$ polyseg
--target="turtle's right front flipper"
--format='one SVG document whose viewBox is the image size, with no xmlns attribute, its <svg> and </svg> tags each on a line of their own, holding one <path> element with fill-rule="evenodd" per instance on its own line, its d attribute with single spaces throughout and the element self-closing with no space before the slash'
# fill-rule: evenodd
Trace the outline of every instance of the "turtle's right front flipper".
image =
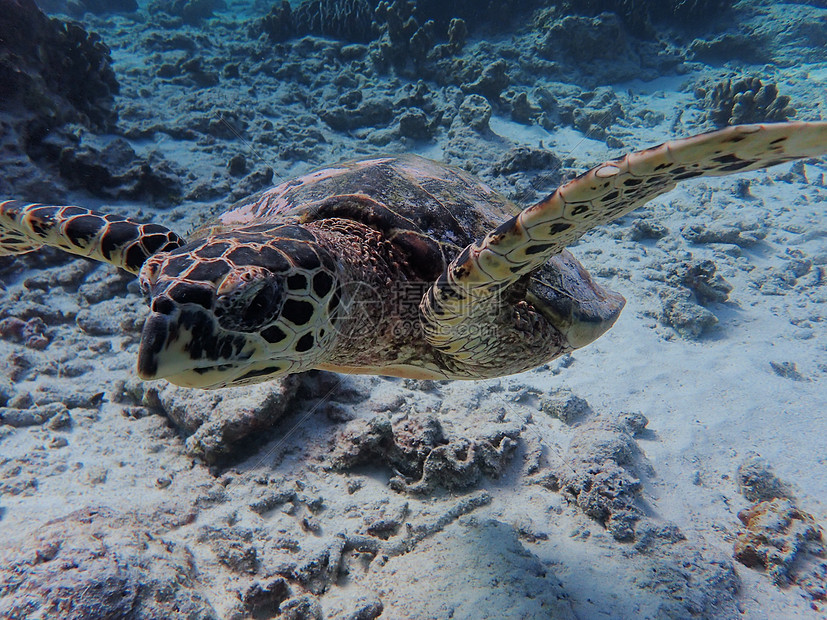
<svg viewBox="0 0 827 620">
<path fill-rule="evenodd" d="M 109 263 L 135 274 L 139 272 L 142 265 L 149 256 L 182 246 L 186 243 L 179 235 L 158 224 L 143 224 L 120 216 L 98 213 L 82 207 L 42 205 L 10 200 L 0 202 L 0 255 L 19 254 L 35 250 L 45 245 L 59 248 L 67 252 Z"/>
</svg>

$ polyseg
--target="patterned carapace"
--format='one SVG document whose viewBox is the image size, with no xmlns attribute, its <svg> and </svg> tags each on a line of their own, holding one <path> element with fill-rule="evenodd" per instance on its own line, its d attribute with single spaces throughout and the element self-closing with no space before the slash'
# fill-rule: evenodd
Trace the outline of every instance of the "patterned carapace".
<svg viewBox="0 0 827 620">
<path fill-rule="evenodd" d="M 415 156 L 386 157 L 337 165 L 305 175 L 242 201 L 186 240 L 157 224 L 144 224 L 78 207 L 0 201 L 0 254 L 20 254 L 47 245 L 115 265 L 138 275 L 150 312 L 143 330 L 137 370 L 144 379 L 165 378 L 178 385 L 207 388 L 244 384 L 314 368 L 417 378 L 472 379 L 505 375 L 531 368 L 591 342 L 612 326 L 623 306 L 624 298 L 597 285 L 565 247 L 596 226 L 616 219 L 689 178 L 731 174 L 827 153 L 827 122 L 739 126 L 671 142 L 597 166 L 523 212 L 466 172 Z"/>
</svg>

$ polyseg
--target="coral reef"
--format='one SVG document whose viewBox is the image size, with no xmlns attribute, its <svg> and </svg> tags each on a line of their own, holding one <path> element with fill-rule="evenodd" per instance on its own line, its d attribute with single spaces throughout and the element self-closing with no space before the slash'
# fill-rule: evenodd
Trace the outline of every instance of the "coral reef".
<svg viewBox="0 0 827 620">
<path fill-rule="evenodd" d="M 112 108 L 113 97 L 120 87 L 111 68 L 110 51 L 97 34 L 88 32 L 80 25 L 49 18 L 38 9 L 33 0 L 1 0 L 0 8 L 3 17 L 0 24 L 0 107 L 17 111 L 24 109 L 30 113 L 28 132 L 30 142 L 40 141 L 52 127 L 67 121 L 79 121 L 96 128 L 106 129 L 112 127 L 117 117 Z"/>
<path fill-rule="evenodd" d="M 385 32 L 392 43 L 403 48 L 396 51 L 400 54 L 420 46 L 422 53 L 429 51 L 424 45 L 428 37 L 436 35 L 441 40 L 448 40 L 453 47 L 461 46 L 467 33 L 466 23 L 475 26 L 483 24 L 497 28 L 508 24 L 517 17 L 540 4 L 539 0 L 501 2 L 496 0 L 477 1 L 473 0 L 445 3 L 438 0 L 393 0 L 376 3 L 368 0 L 306 0 L 294 8 L 287 0 L 281 0 L 261 22 L 263 29 L 275 42 L 310 35 L 326 36 L 353 42 L 371 42 Z"/>
<path fill-rule="evenodd" d="M 759 78 L 753 76 L 737 79 L 730 77 L 711 86 L 699 86 L 696 90 L 696 97 L 701 100 L 701 105 L 706 111 L 706 120 L 717 128 L 731 125 L 764 122 L 779 122 L 788 120 L 796 114 L 795 110 L 789 106 L 790 97 L 779 94 L 777 86 L 773 83 L 764 84 Z"/>
<path fill-rule="evenodd" d="M 824 259 L 814 207 L 824 187 L 820 164 L 810 162 L 740 182 L 697 181 L 620 223 L 585 237 L 576 249 L 597 275 L 638 294 L 618 332 L 628 347 L 606 339 L 583 355 L 569 355 L 521 377 L 469 383 L 308 374 L 294 384 L 274 382 L 239 391 L 195 392 L 132 381 L 144 309 L 136 281 L 102 265 L 48 251 L 0 261 L 0 518 L 6 540 L 0 564 L 0 617 L 72 617 L 61 601 L 87 616 L 267 618 L 544 617 L 576 617 L 729 618 L 760 615 L 767 608 L 803 618 L 823 595 L 827 566 L 815 537 L 804 541 L 787 564 L 797 533 L 812 536 L 811 523 L 783 509 L 749 521 L 791 518 L 789 527 L 746 538 L 744 558 L 791 576 L 792 588 L 762 587 L 739 565 L 714 533 L 735 532 L 733 513 L 751 503 L 792 496 L 765 463 L 749 459 L 730 477 L 718 475 L 753 440 L 769 455 L 801 445 L 785 472 L 816 463 L 819 447 L 811 432 L 825 364 L 810 346 L 822 344 Z M 81 111 L 93 98 L 72 102 L 38 72 L 29 102 L 0 95 L 0 133 L 40 175 L 32 183 L 3 157 L 0 196 L 101 206 L 185 232 L 235 200 L 321 164 L 411 149 L 474 171 L 490 186 L 524 207 L 591 165 L 644 144 L 691 132 L 685 82 L 698 72 L 723 77 L 701 63 L 763 59 L 791 69 L 780 88 L 799 102 L 802 119 L 818 116 L 818 93 L 802 62 L 823 57 L 826 18 L 811 5 L 740 3 L 728 33 L 701 33 L 700 14 L 713 27 L 732 2 L 571 2 L 540 10 L 536 0 L 387 1 L 338 0 L 226 2 L 230 10 L 210 19 L 219 2 L 163 0 L 132 16 L 85 17 L 114 49 L 120 86 L 116 135 L 94 136 L 104 125 Z M 729 360 L 725 373 L 699 373 L 698 386 L 722 398 L 662 400 L 670 385 L 682 385 L 687 360 L 712 369 Z M 75 14 L 129 9 L 135 0 L 54 0 Z M 695 338 L 714 322 L 720 311 L 723 325 L 708 343 L 682 342 L 664 322 Z M 598 415 L 581 396 L 609 410 L 640 409 L 655 420 L 650 431 L 642 414 Z M 797 422 L 763 435 L 775 408 L 795 416 Z M 733 318 L 767 327 L 757 339 L 731 325 Z M 818 479 L 798 479 L 797 494 L 819 491 Z M 6 61 L 41 67 L 30 51 Z M 726 279 L 737 285 L 737 305 L 717 306 L 731 295 Z M 270 40 L 259 25 L 273 4 Z M 33 529 L 88 504 L 90 511 Z M 180 514 L 166 530 L 165 501 Z M 773 402 L 770 384 L 790 389 Z M 755 390 L 768 407 L 755 411 Z M 786 338 L 811 337 L 798 348 Z"/>
<path fill-rule="evenodd" d="M 131 13 L 137 11 L 139 7 L 136 0 L 37 0 L 38 6 L 44 11 L 51 13 L 63 13 L 71 16 L 75 18 L 82 18 L 85 13 L 101 14 L 112 13 Z"/>
<path fill-rule="evenodd" d="M 429 53 L 434 47 L 437 35 L 434 20 L 427 20 L 421 25 L 414 15 L 415 3 L 404 0 L 395 0 L 391 2 L 383 1 L 376 6 L 376 16 L 379 30 L 382 34 L 379 38 L 379 59 L 383 67 L 394 66 L 397 70 L 402 71 L 412 67 L 416 73 L 420 72 L 427 59 Z"/>
<path fill-rule="evenodd" d="M 55 18 L 50 19 L 38 9 L 33 0 L 0 0 L 0 105 L 0 133 L 3 145 L 3 174 L 0 180 L 0 194 L 11 194 L 11 185 L 15 186 L 14 195 L 40 201 L 58 200 L 65 190 L 52 168 L 46 175 L 37 166 L 55 166 L 62 148 L 76 146 L 83 126 L 94 131 L 112 131 L 118 118 L 113 103 L 119 86 L 112 69 L 109 49 L 96 33 L 89 33 L 78 23 L 67 23 Z"/>
<path fill-rule="evenodd" d="M 665 21 L 685 27 L 695 27 L 709 25 L 710 17 L 723 15 L 735 4 L 735 0 L 623 0 L 619 1 L 607 0 L 567 0 L 561 3 L 560 10 L 564 13 L 576 13 L 592 16 L 608 11 L 615 12 L 635 35 L 653 36 L 656 32 L 656 23 Z"/>
<path fill-rule="evenodd" d="M 293 8 L 287 0 L 283 0 L 280 4 L 275 5 L 262 21 L 262 26 L 273 41 L 282 41 L 299 36 L 308 35 L 327 36 L 353 42 L 369 42 L 375 38 L 374 23 L 374 4 L 366 0 L 308 0 Z"/>
<path fill-rule="evenodd" d="M 227 7 L 224 0 L 153 0 L 148 7 L 148 11 L 152 14 L 164 13 L 171 16 L 178 18 L 185 24 L 197 24 L 213 16 L 214 11 L 221 10 Z"/>
</svg>

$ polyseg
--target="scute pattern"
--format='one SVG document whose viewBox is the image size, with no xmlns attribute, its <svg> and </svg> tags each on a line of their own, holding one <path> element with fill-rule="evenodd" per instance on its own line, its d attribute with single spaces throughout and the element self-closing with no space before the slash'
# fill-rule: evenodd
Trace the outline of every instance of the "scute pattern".
<svg viewBox="0 0 827 620">
<path fill-rule="evenodd" d="M 295 235 L 295 225 L 256 224 L 237 228 L 195 241 L 170 253 L 157 255 L 147 261 L 141 275 L 142 286 L 155 300 L 152 306 L 153 313 L 169 315 L 177 310 L 182 314 L 174 321 L 146 322 L 162 336 L 144 334 L 151 346 L 143 346 L 140 355 L 142 367 L 155 370 L 142 373 L 148 375 L 158 372 L 158 364 L 152 360 L 164 351 L 179 348 L 178 356 L 188 358 L 199 378 L 199 387 L 247 384 L 267 379 L 272 373 L 301 370 L 307 362 L 306 355 L 316 344 L 328 341 L 333 334 L 324 328 L 329 322 L 328 309 L 335 277 L 335 263 L 311 241 L 316 239 L 306 229 Z M 182 318 L 191 327 L 185 336 L 170 325 L 181 324 Z M 315 288 L 309 284 L 317 281 L 327 283 L 326 287 Z M 209 340 L 224 344 L 209 347 Z M 168 299 L 166 307 L 156 302 Z M 212 376 L 222 376 L 212 384 Z"/>
<path fill-rule="evenodd" d="M 52 206 L 8 200 L 0 202 L 0 255 L 20 254 L 35 250 L 44 245 L 54 246 L 74 254 L 114 264 L 136 275 L 146 259 L 154 254 L 172 250 L 185 244 L 184 240 L 176 234 L 157 224 L 142 224 L 130 219 L 112 215 L 102 215 L 88 209 L 74 206 Z"/>
<path fill-rule="evenodd" d="M 239 202 L 218 218 L 221 225 L 234 226 L 256 222 L 315 221 L 332 217 L 342 217 L 359 221 L 386 233 L 396 230 L 412 230 L 423 234 L 440 243 L 447 243 L 458 250 L 485 235 L 490 229 L 520 212 L 517 207 L 463 170 L 411 155 L 402 155 L 341 163 L 286 182 Z M 351 195 L 356 199 L 350 204 L 343 199 Z"/>
</svg>

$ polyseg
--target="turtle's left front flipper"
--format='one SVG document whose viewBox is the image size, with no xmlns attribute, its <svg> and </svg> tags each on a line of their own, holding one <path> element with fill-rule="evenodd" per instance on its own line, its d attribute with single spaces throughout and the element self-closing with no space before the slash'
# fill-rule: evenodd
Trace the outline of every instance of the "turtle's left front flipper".
<svg viewBox="0 0 827 620">
<path fill-rule="evenodd" d="M 504 291 L 593 228 L 623 216 L 654 198 L 671 190 L 682 180 L 703 176 L 720 176 L 768 167 L 793 160 L 827 154 L 827 122 L 797 122 L 760 125 L 743 125 L 673 141 L 602 164 L 560 187 L 554 193 L 488 233 L 485 238 L 467 247 L 451 263 L 423 300 L 421 308 L 424 329 L 429 342 L 437 349 L 458 359 L 475 360 L 480 349 L 466 334 L 480 328 L 480 318 L 493 313 L 491 306 L 501 303 Z M 482 342 L 489 349 L 491 342 Z"/>
<path fill-rule="evenodd" d="M 141 266 L 148 257 L 156 253 L 171 250 L 184 245 L 185 241 L 177 234 L 160 225 L 139 223 L 124 217 L 100 213 L 78 206 L 56 206 L 13 201 L 0 201 L 0 255 L 19 254 L 33 251 L 45 245 L 59 248 L 67 252 L 109 263 L 135 274 L 140 271 Z"/>
</svg>

